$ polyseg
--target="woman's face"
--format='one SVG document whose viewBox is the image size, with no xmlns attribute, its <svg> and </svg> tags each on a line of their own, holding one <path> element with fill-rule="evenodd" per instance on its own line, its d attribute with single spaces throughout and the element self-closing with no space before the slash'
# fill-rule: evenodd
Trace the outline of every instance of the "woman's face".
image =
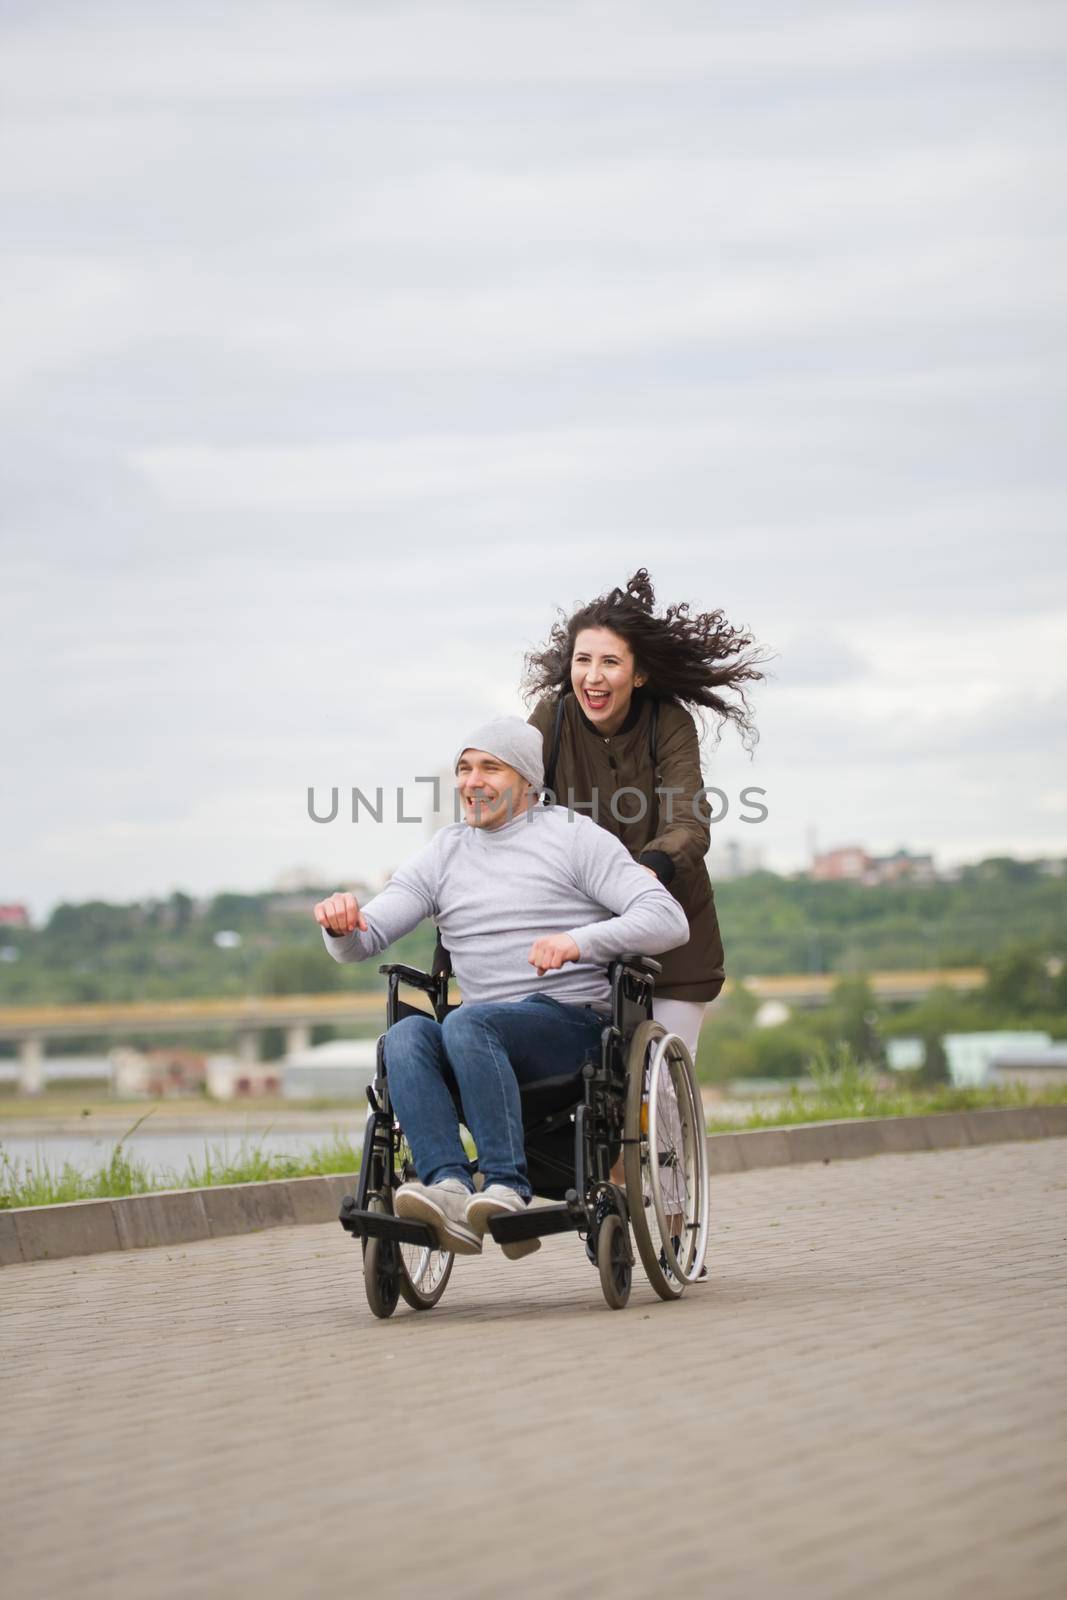
<svg viewBox="0 0 1067 1600">
<path fill-rule="evenodd" d="M 626 718 L 634 689 L 646 683 L 646 676 L 637 670 L 633 653 L 626 640 L 607 628 L 589 628 L 577 634 L 571 664 L 571 684 L 582 710 L 591 723 L 605 736 L 615 733 Z"/>
</svg>

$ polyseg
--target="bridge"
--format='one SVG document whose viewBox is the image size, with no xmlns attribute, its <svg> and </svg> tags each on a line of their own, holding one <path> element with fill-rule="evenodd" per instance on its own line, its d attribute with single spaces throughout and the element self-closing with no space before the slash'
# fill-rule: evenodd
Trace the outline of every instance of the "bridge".
<svg viewBox="0 0 1067 1600">
<path fill-rule="evenodd" d="M 984 986 L 987 974 L 983 967 L 920 970 L 878 971 L 865 975 L 875 999 L 885 1004 L 916 1003 L 926 998 L 934 988 L 947 987 L 958 993 L 975 992 Z M 775 999 L 792 1006 L 810 1008 L 828 1004 L 836 985 L 850 974 L 838 973 L 807 973 L 789 975 L 749 976 L 741 980 L 746 988 L 761 1001 Z M 723 992 L 728 993 L 732 984 L 728 981 Z"/>
<path fill-rule="evenodd" d="M 188 999 L 118 1003 L 0 1007 L 0 1042 L 17 1044 L 20 1088 L 25 1093 L 39 1093 L 44 1085 L 47 1041 L 66 1038 L 114 1039 L 129 1036 L 192 1034 L 224 1029 L 234 1035 L 239 1059 L 249 1065 L 260 1059 L 262 1032 L 280 1028 L 285 1034 L 287 1055 L 308 1046 L 315 1025 L 367 1024 L 382 1020 L 384 1000 L 383 990 L 321 994 Z M 878 972 L 867 975 L 874 998 L 886 1004 L 921 1001 L 935 987 L 946 986 L 958 992 L 972 992 L 984 985 L 986 973 L 979 967 L 920 971 Z M 775 1000 L 797 1008 L 827 1005 L 842 974 L 795 974 L 745 977 L 744 986 L 760 1001 Z M 723 992 L 728 995 L 733 985 L 729 979 Z M 422 997 L 411 995 L 412 1004 Z"/>
</svg>

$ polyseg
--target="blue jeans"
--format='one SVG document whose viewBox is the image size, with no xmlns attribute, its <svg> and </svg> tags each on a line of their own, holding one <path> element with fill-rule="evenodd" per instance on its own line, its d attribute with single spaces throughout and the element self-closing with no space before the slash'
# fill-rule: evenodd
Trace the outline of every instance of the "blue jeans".
<svg viewBox="0 0 1067 1600">
<path fill-rule="evenodd" d="M 465 1123 L 473 1137 L 485 1183 L 500 1183 L 530 1198 L 519 1090 L 519 1085 L 577 1072 L 585 1060 L 598 1054 L 601 1030 L 609 1018 L 591 1007 L 568 1005 L 538 994 L 522 1001 L 461 1005 L 440 1023 L 427 1016 L 405 1016 L 387 1031 L 384 1048 L 389 1092 L 395 1112 L 409 1143 L 420 1180 L 430 1185 L 454 1177 L 473 1190 L 472 1169 L 461 1142 L 454 1093 L 458 1095 Z"/>
</svg>

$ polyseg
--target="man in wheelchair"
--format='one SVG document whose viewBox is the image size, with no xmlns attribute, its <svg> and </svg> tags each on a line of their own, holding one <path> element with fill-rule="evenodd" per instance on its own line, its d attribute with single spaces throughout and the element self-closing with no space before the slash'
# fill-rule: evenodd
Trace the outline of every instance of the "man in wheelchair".
<svg viewBox="0 0 1067 1600">
<path fill-rule="evenodd" d="M 340 963 L 374 958 L 427 917 L 436 920 L 464 1002 L 438 1021 L 424 1014 L 402 1016 L 384 1036 L 390 1098 L 412 1153 L 418 1180 L 402 1184 L 395 1193 L 395 1214 L 428 1225 L 442 1252 L 477 1255 L 493 1218 L 523 1211 L 531 1198 L 519 1087 L 577 1071 L 596 1052 L 612 1006 L 607 964 L 624 952 L 653 956 L 686 941 L 689 925 L 678 903 L 649 870 L 635 863 L 624 845 L 590 819 L 538 800 L 543 781 L 541 734 L 518 717 L 503 717 L 476 730 L 454 762 L 464 821 L 444 828 L 362 909 L 352 894 L 339 892 L 314 907 L 328 951 Z M 475 1143 L 484 1187 L 475 1193 L 471 1165 L 461 1140 L 457 1102 Z M 513 1259 L 539 1247 L 538 1237 L 501 1246 Z"/>
</svg>

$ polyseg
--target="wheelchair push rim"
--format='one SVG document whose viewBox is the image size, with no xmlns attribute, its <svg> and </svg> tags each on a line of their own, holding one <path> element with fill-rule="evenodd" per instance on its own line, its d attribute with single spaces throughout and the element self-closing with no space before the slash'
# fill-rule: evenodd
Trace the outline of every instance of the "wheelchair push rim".
<svg viewBox="0 0 1067 1600">
<path fill-rule="evenodd" d="M 649 1282 L 662 1299 L 676 1299 L 701 1275 L 707 1248 L 709 1203 L 707 1154 L 702 1105 L 685 1042 L 654 1022 L 643 1022 L 634 1033 L 629 1054 L 625 1150 L 627 1196 L 635 1239 Z"/>
<path fill-rule="evenodd" d="M 656 1170 L 661 1181 L 652 1184 L 652 1194 L 668 1272 L 685 1285 L 697 1280 L 706 1254 L 708 1223 L 708 1183 L 706 1137 L 704 1133 L 702 1108 L 687 1048 L 678 1035 L 667 1034 L 655 1047 L 649 1066 L 649 1141 L 651 1149 L 660 1152 Z M 677 1191 L 669 1203 L 665 1196 L 663 1178 L 668 1171 L 681 1181 L 681 1213 Z M 675 1234 L 668 1218 L 668 1206 L 672 1214 L 681 1216 L 680 1251 L 674 1245 Z"/>
</svg>

